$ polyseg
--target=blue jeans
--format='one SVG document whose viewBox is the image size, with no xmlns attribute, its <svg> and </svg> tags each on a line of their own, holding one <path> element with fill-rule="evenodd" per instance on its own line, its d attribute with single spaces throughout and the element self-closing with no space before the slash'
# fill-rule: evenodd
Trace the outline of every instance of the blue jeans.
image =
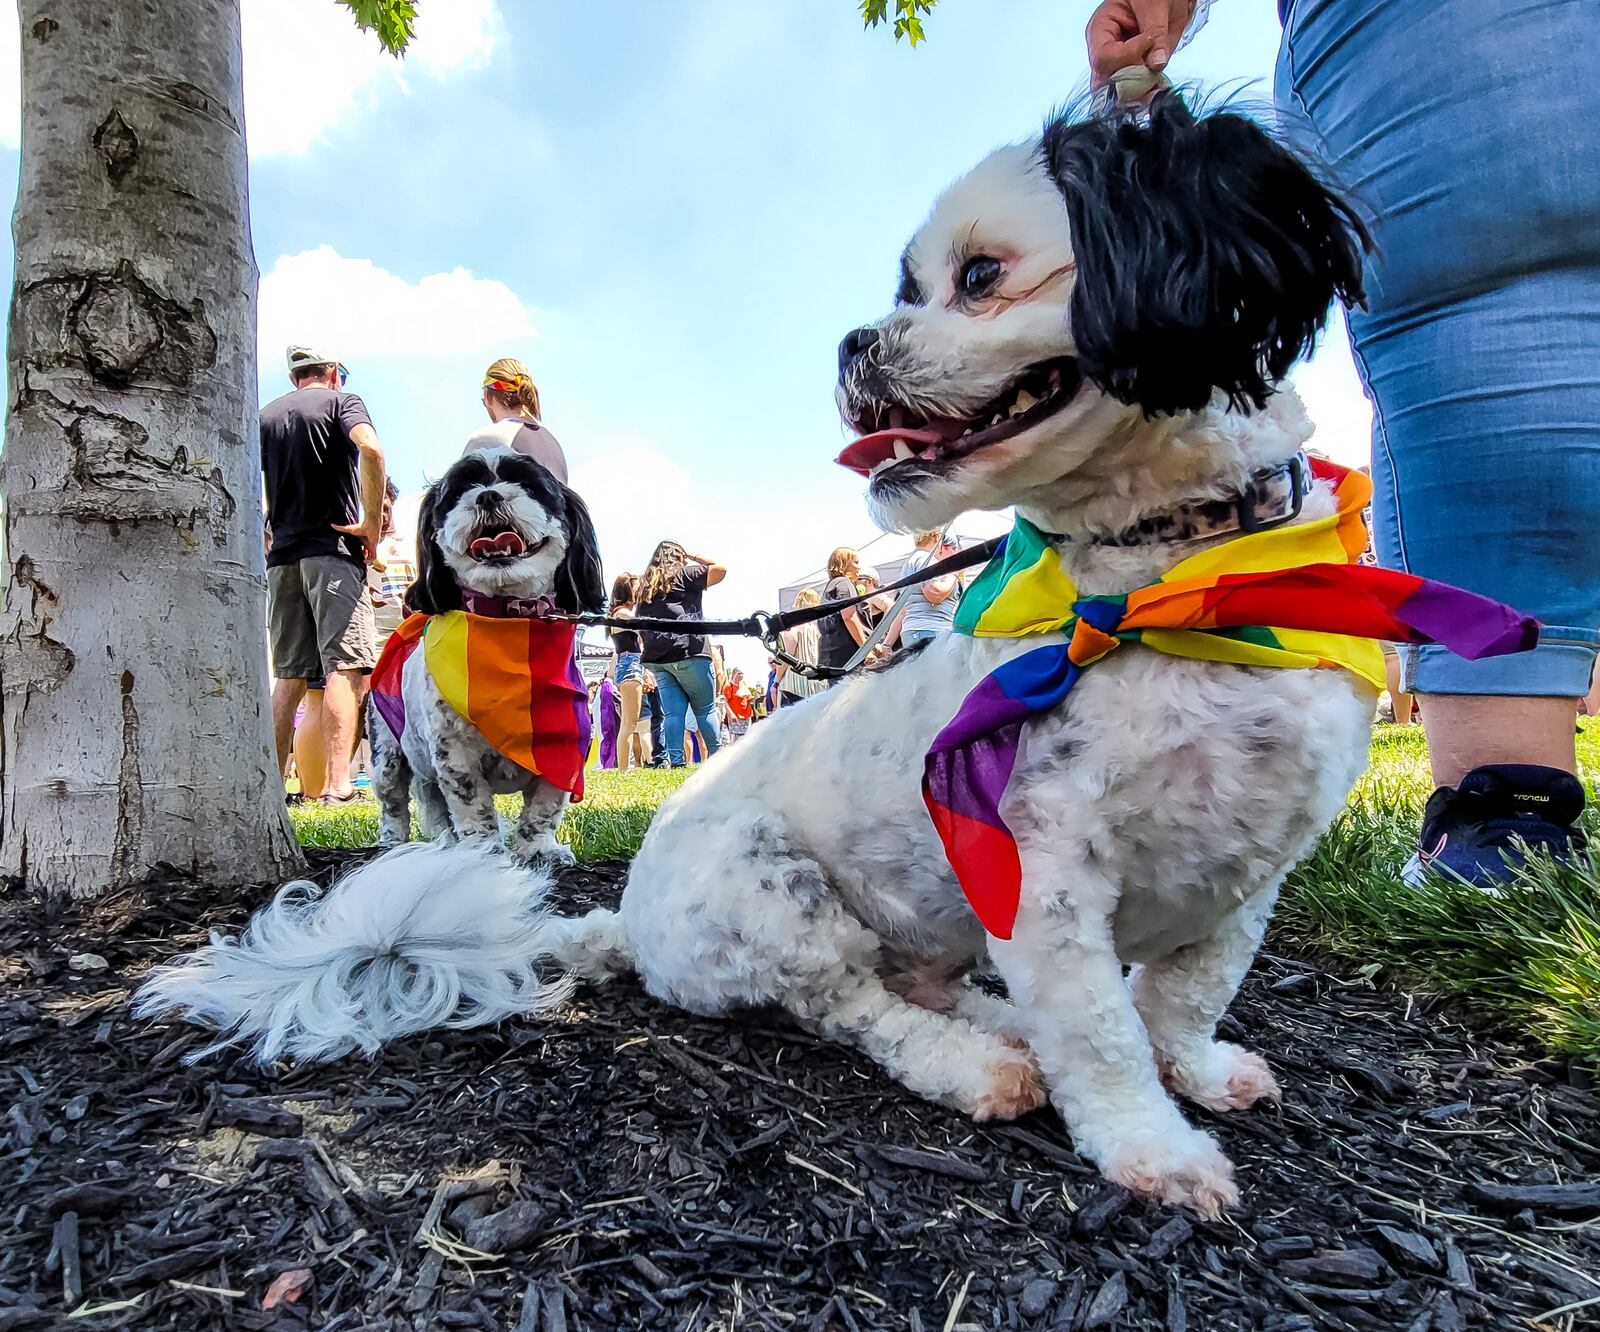
<svg viewBox="0 0 1600 1332">
<path fill-rule="evenodd" d="M 710 657 L 690 657 L 681 661 L 652 664 L 650 668 L 655 672 L 664 718 L 665 744 L 669 762 L 676 767 L 684 763 L 684 741 L 687 712 L 692 708 L 707 757 L 719 748 L 715 680 Z"/>
<path fill-rule="evenodd" d="M 900 643 L 903 648 L 908 649 L 938 637 L 942 631 L 930 630 L 902 629 L 900 636 Z"/>
<path fill-rule="evenodd" d="M 1401 647 L 1405 689 L 1423 693 L 1575 697 L 1587 694 L 1600 633 L 1600 86 L 1574 69 L 1575 54 L 1594 46 L 1593 0 L 1451 0 L 1294 0 L 1277 66 L 1277 99 L 1288 134 L 1322 157 L 1371 222 L 1377 246 L 1366 267 L 1367 308 L 1348 317 L 1355 359 L 1374 410 L 1372 461 L 1376 547 L 1381 563 L 1493 596 L 1543 621 L 1540 644 L 1532 653 L 1468 663 L 1439 647 Z"/>
</svg>

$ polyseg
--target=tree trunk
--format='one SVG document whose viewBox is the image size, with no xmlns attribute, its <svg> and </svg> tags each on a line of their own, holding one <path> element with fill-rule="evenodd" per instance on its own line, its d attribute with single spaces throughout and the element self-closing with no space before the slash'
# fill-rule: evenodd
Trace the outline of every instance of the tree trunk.
<svg viewBox="0 0 1600 1332">
<path fill-rule="evenodd" d="M 10 404 L 0 482 L 5 501 L 5 600 L 0 622 L 0 873 L 38 892 L 86 897 L 175 869 L 221 883 L 275 880 L 299 864 L 269 748 L 255 359 L 255 267 L 249 239 L 238 0 L 20 0 L 24 106 L 20 195 L 14 219 L 16 269 L 9 328 Z"/>
</svg>

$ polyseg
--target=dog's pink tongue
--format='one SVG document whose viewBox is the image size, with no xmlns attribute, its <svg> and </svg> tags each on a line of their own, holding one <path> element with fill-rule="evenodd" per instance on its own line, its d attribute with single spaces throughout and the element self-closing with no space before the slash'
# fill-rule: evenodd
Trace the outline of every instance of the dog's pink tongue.
<svg viewBox="0 0 1600 1332">
<path fill-rule="evenodd" d="M 522 555 L 526 548 L 524 542 L 516 532 L 508 530 L 492 537 L 479 537 L 470 544 L 470 552 L 474 558 L 483 558 L 496 554 Z"/>
<path fill-rule="evenodd" d="M 933 430 L 895 427 L 860 437 L 837 456 L 836 462 L 864 476 L 869 475 L 873 467 L 894 457 L 896 440 L 910 445 L 915 453 L 923 447 L 943 442 L 944 436 Z"/>
</svg>

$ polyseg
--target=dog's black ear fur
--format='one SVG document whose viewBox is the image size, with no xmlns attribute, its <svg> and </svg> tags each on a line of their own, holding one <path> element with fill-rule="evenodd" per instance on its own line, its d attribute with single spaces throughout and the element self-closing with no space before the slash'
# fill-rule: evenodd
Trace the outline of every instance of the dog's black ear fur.
<svg viewBox="0 0 1600 1332">
<path fill-rule="evenodd" d="M 554 577 L 554 596 L 558 608 L 569 613 L 600 612 L 606 609 L 607 603 L 603 572 L 594 524 L 583 500 L 567 486 L 556 483 L 562 497 L 563 517 L 567 530 L 567 549 Z"/>
<path fill-rule="evenodd" d="M 1077 268 L 1070 308 L 1071 329 L 1083 375 L 1109 395 L 1153 415 L 1203 409 L 1218 388 L 1236 409 L 1260 408 L 1296 360 L 1311 348 L 1334 298 L 1361 304 L 1363 251 L 1371 241 L 1360 217 L 1299 158 L 1244 115 L 1222 112 L 1195 117 L 1174 90 L 1158 94 L 1146 114 L 1117 111 L 1080 119 L 1059 115 L 1045 128 L 1040 151 L 1066 204 Z"/>
<path fill-rule="evenodd" d="M 442 482 L 429 487 L 419 508 L 417 528 L 417 561 L 418 575 L 406 597 L 406 602 L 413 612 L 432 615 L 461 609 L 463 604 L 459 585 L 444 559 L 438 544 L 439 505 Z"/>
</svg>

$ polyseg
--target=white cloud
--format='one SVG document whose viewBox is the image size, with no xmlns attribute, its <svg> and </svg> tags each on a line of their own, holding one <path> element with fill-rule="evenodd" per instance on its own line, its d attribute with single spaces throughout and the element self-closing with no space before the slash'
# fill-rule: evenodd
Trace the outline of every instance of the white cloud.
<svg viewBox="0 0 1600 1332">
<path fill-rule="evenodd" d="M 357 29 L 348 10 L 333 0 L 242 0 L 246 116 L 250 150 L 254 156 L 303 152 L 321 134 L 358 106 L 369 104 L 391 87 L 408 92 L 407 74 L 436 78 L 484 64 L 499 39 L 503 21 L 495 0 L 434 0 L 420 6 L 414 40 L 403 62 L 383 53 L 374 35 Z M 14 148 L 20 144 L 21 94 L 19 16 L 15 4 L 0 4 L 0 146 Z"/>
<path fill-rule="evenodd" d="M 483 64 L 500 36 L 502 21 L 495 0 L 436 0 L 419 6 L 415 37 L 403 61 L 383 53 L 374 35 L 357 29 L 348 10 L 330 0 L 242 0 L 246 121 L 252 156 L 304 152 L 319 135 L 359 107 L 369 106 L 388 89 L 408 90 L 408 74 L 435 78 Z"/>
<path fill-rule="evenodd" d="M 479 278 L 464 268 L 428 275 L 413 283 L 362 258 L 347 258 L 325 244 L 300 254 L 280 257 L 261 281 L 258 329 L 263 368 L 281 362 L 288 343 L 325 343 L 346 359 L 457 357 L 538 335 L 529 312 L 513 290 L 498 280 Z"/>
<path fill-rule="evenodd" d="M 773 487 L 756 487 L 742 500 L 739 487 L 724 487 L 722 478 L 698 479 L 669 453 L 669 446 L 637 431 L 590 427 L 576 419 L 571 422 L 572 487 L 583 496 L 594 518 L 608 581 L 623 571 L 642 572 L 659 540 L 677 540 L 691 551 L 726 564 L 728 578 L 706 596 L 706 612 L 713 618 L 742 618 L 757 609 L 776 609 L 778 586 L 803 572 L 815 558 L 820 524 L 815 504 Z M 729 661 L 766 680 L 766 652 L 755 640 L 720 639 Z M 852 525 L 865 532 L 871 528 L 863 513 Z M 849 538 L 827 537 L 830 545 Z"/>
</svg>

